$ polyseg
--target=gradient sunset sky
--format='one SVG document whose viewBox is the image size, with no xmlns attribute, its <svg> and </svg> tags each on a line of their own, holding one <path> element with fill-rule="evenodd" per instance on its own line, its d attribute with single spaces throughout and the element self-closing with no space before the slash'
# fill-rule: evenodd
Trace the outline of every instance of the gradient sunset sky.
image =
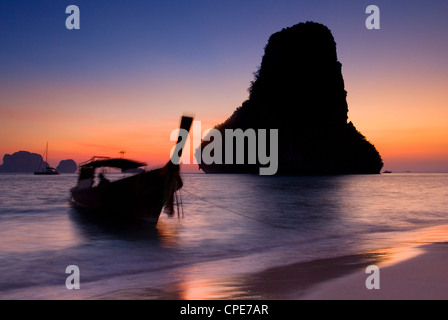
<svg viewBox="0 0 448 320">
<path fill-rule="evenodd" d="M 0 164 L 4 155 L 23 150 L 42 154 L 48 141 L 50 148 L 50 164 L 54 166 L 62 159 L 87 160 L 93 155 L 119 156 L 118 151 L 126 150 L 127 157 L 148 162 L 150 167 L 167 162 L 173 144 L 170 140 L 170 132 L 178 127 L 180 116 L 185 112 L 195 114 L 195 120 L 201 120 L 202 131 L 224 121 L 248 96 L 247 89 L 261 61 L 268 38 L 273 33 L 300 22 L 316 21 L 329 27 L 335 39 L 348 95 L 349 119 L 378 149 L 385 163 L 384 169 L 396 171 L 448 171 L 448 1 L 342 1 L 192 0 L 161 1 L 143 0 L 1 0 L 0 9 Z M 381 30 L 369 30 L 365 27 L 366 7 L 374 3 L 380 8 Z M 81 30 L 66 30 L 66 7 L 72 4 L 79 6 L 81 14 Z"/>
</svg>

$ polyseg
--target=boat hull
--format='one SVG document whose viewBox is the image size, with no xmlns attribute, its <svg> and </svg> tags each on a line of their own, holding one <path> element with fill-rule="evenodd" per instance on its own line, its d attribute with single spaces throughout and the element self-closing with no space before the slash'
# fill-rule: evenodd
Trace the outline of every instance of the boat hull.
<svg viewBox="0 0 448 320">
<path fill-rule="evenodd" d="M 151 171 L 142 173 L 126 178 L 112 182 L 108 185 L 89 188 L 81 188 L 75 187 L 71 189 L 72 203 L 75 207 L 80 208 L 88 213 L 107 218 L 142 218 L 151 222 L 157 223 L 161 212 L 168 198 L 170 190 L 170 175 L 162 174 L 161 169 Z"/>
</svg>

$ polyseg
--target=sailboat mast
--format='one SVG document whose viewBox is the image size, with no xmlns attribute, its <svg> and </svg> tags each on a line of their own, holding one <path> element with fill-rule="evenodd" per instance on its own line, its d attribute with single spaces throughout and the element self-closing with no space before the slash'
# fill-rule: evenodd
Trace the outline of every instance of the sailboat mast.
<svg viewBox="0 0 448 320">
<path fill-rule="evenodd" d="M 48 160 L 48 141 L 46 144 L 46 154 L 45 152 L 46 156 L 46 162 L 49 167 Z"/>
</svg>

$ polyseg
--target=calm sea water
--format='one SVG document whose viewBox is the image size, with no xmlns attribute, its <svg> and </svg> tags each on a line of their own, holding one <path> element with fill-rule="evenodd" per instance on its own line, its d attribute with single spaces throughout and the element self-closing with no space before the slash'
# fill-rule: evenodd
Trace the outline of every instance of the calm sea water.
<svg viewBox="0 0 448 320">
<path fill-rule="evenodd" d="M 69 189 L 76 183 L 77 175 L 45 176 L 0 174 L 0 299 L 70 299 L 111 297 L 142 298 L 161 298 L 166 291 L 175 292 L 178 299 L 196 299 L 237 296 L 239 288 L 226 280 L 238 275 L 260 271 L 270 267 L 323 258 L 347 255 L 388 245 L 388 240 L 398 233 L 429 226 L 448 224 L 448 174 L 400 174 L 317 177 L 268 177 L 249 175 L 219 175 L 183 174 L 184 186 L 182 192 L 183 214 L 169 217 L 163 212 L 157 226 L 131 223 L 116 224 L 100 223 L 86 219 L 68 205 Z M 70 265 L 78 265 L 81 276 L 81 290 L 67 290 L 65 268 Z"/>
</svg>

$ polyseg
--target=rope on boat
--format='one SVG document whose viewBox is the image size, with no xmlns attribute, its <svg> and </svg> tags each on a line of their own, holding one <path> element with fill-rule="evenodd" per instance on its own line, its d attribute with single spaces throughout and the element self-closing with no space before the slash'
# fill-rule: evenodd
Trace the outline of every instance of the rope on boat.
<svg viewBox="0 0 448 320">
<path fill-rule="evenodd" d="M 241 213 L 218 204 L 211 201 L 203 197 L 197 195 L 193 193 L 186 190 L 182 190 L 185 192 L 193 196 L 216 207 L 227 211 L 232 213 L 243 217 L 247 219 L 259 222 L 276 228 L 287 229 L 296 229 L 291 227 L 276 224 L 262 219 L 258 219 Z"/>
<path fill-rule="evenodd" d="M 177 209 L 177 213 L 178 217 L 180 216 L 184 217 L 183 204 L 181 190 L 180 188 L 179 190 L 175 192 L 174 197 L 175 195 L 175 201 Z"/>
</svg>

